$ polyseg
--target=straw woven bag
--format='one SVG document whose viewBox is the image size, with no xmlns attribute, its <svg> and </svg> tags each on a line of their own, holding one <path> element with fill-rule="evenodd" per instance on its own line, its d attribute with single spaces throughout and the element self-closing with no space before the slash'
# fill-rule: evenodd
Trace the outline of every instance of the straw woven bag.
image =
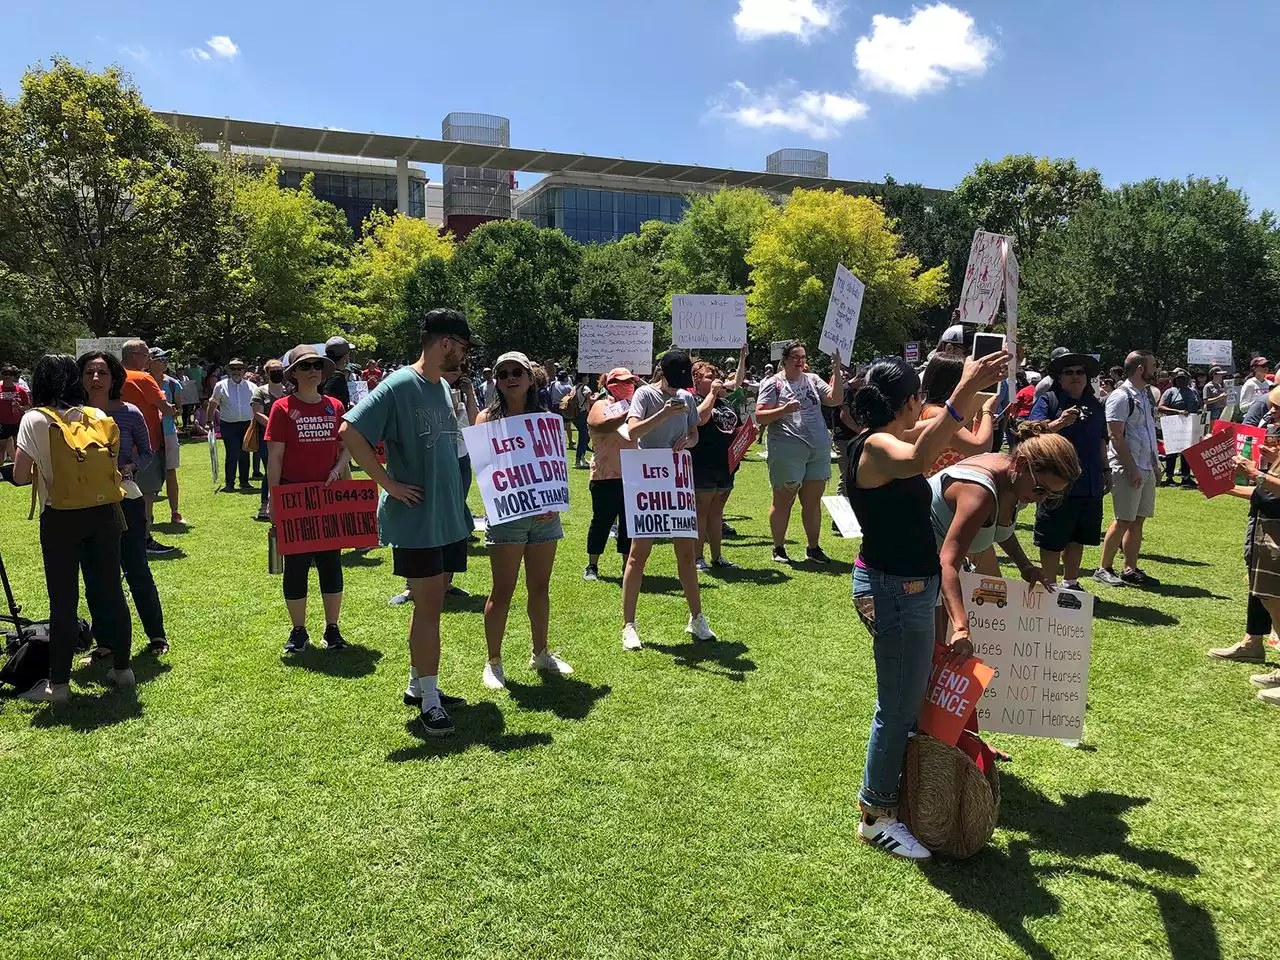
<svg viewBox="0 0 1280 960">
<path fill-rule="evenodd" d="M 993 765 L 986 774 L 960 749 L 921 733 L 908 740 L 899 815 L 922 844 L 932 852 L 957 859 L 968 858 L 979 852 L 991 838 L 998 820 L 1000 797 L 998 774 Z"/>
</svg>

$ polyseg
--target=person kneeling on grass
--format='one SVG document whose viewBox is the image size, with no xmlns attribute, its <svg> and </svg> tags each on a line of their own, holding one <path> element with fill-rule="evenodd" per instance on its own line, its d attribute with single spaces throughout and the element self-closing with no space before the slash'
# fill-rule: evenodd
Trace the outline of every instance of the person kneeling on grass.
<svg viewBox="0 0 1280 960">
<path fill-rule="evenodd" d="M 284 375 L 297 386 L 294 392 L 276 401 L 271 408 L 264 437 L 268 451 L 268 483 L 271 488 L 314 482 L 333 483 L 345 474 L 350 458 L 337 436 L 345 409 L 339 400 L 319 393 L 319 386 L 333 370 L 333 362 L 309 345 L 301 344 L 293 349 Z M 307 649 L 310 640 L 305 626 L 309 570 L 314 562 L 319 579 L 325 619 L 324 641 L 329 650 L 339 650 L 347 646 L 338 627 L 343 591 L 340 549 L 285 555 L 283 589 L 292 629 L 283 651 L 285 655 L 298 655 Z"/>
<path fill-rule="evenodd" d="M 700 572 L 714 568 L 735 569 L 737 565 L 723 558 L 721 550 L 724 531 L 724 510 L 734 485 L 734 474 L 730 467 L 730 448 L 742 422 L 737 409 L 725 399 L 726 395 L 741 388 L 747 350 L 745 344 L 741 352 L 735 378 L 729 384 L 724 384 L 722 371 L 713 364 L 699 359 L 693 366 L 693 378 L 696 391 L 701 400 L 698 407 L 699 419 L 699 438 L 691 453 L 698 522 L 697 555 L 696 567 Z M 703 544 L 710 543 L 711 560 L 709 566 L 703 557 Z"/>
<path fill-rule="evenodd" d="M 482 681 L 490 690 L 506 689 L 501 650 L 510 607 L 522 563 L 525 568 L 528 613 L 532 636 L 530 669 L 557 675 L 572 674 L 572 667 L 548 649 L 549 615 L 549 585 L 558 542 L 564 535 L 559 513 L 550 512 L 539 515 L 497 523 L 486 521 L 486 538 L 492 574 L 492 587 L 485 605 L 484 618 L 488 659 L 482 673 Z M 533 379 L 532 366 L 525 354 L 513 351 L 501 355 L 495 364 L 496 387 L 492 401 L 478 416 L 477 424 L 489 423 L 505 417 L 543 412 Z"/>
<path fill-rule="evenodd" d="M 935 613 L 941 569 L 935 544 L 930 483 L 923 475 L 952 439 L 976 393 L 1002 379 L 1009 355 L 1001 353 L 966 362 L 963 376 L 946 405 L 948 415 L 932 419 L 910 442 L 905 439 L 916 425 L 921 410 L 920 381 L 914 369 L 901 358 L 882 359 L 873 364 L 855 399 L 855 419 L 867 428 L 850 443 L 845 490 L 864 534 L 852 578 L 855 610 L 872 635 L 877 694 L 859 803 L 862 812 L 857 831 L 862 840 L 905 859 L 927 859 L 931 854 L 896 816 L 907 741 L 916 724 L 931 670 L 934 647 Z M 956 665 L 972 654 L 972 646 L 962 634 L 952 651 Z"/>
<path fill-rule="evenodd" d="M 798 494 L 801 504 L 801 520 L 807 540 L 806 560 L 822 564 L 831 562 L 819 544 L 821 528 L 821 499 L 831 472 L 831 437 L 822 414 L 822 406 L 839 406 L 843 401 L 843 366 L 838 356 L 832 358 L 832 376 L 829 384 L 807 370 L 807 354 L 803 344 L 795 340 L 783 348 L 781 371 L 760 386 L 756 411 L 757 421 L 768 426 L 768 469 L 773 495 L 769 516 L 773 545 L 773 560 L 787 565 L 792 562 L 784 548 L 791 510 Z"/>
<path fill-rule="evenodd" d="M 683 450 L 697 444 L 699 419 L 697 404 L 689 389 L 693 384 L 691 363 L 687 353 L 671 349 L 659 358 L 662 383 L 646 385 L 635 391 L 627 421 L 629 432 L 641 448 Z M 645 567 L 653 546 L 653 539 L 633 539 L 623 576 L 623 648 L 629 650 L 640 650 L 642 645 L 635 621 L 638 598 L 642 587 Z M 697 540 L 690 538 L 673 538 L 673 544 L 679 577 L 690 612 L 686 633 L 704 641 L 717 639 L 702 612 L 696 565 Z"/>
</svg>

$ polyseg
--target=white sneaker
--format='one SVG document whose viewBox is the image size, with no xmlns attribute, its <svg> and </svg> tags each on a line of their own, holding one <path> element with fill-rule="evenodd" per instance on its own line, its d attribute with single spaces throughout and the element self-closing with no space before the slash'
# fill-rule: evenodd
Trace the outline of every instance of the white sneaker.
<svg viewBox="0 0 1280 960">
<path fill-rule="evenodd" d="M 1061 583 L 1061 588 L 1067 590 L 1077 592 L 1084 592 L 1084 588 L 1080 584 L 1079 580 L 1063 580 Z"/>
<path fill-rule="evenodd" d="M 702 641 L 712 641 L 717 639 L 703 614 L 699 614 L 696 618 L 691 616 L 685 632 Z"/>
<path fill-rule="evenodd" d="M 1257 674 L 1250 677 L 1250 683 L 1258 687 L 1265 689 L 1280 687 L 1280 669 L 1269 673 Z"/>
<path fill-rule="evenodd" d="M 574 672 L 572 667 L 556 654 L 551 653 L 549 649 L 544 650 L 532 656 L 529 665 L 532 670 L 566 676 Z"/>
<path fill-rule="evenodd" d="M 135 686 L 135 677 L 131 668 L 126 668 L 122 670 L 112 669 L 107 672 L 106 678 L 107 682 L 121 689 L 128 688 Z"/>
<path fill-rule="evenodd" d="M 642 643 L 636 627 L 634 623 L 629 623 L 624 626 L 622 633 L 622 644 L 625 650 L 638 650 L 642 649 Z"/>
<path fill-rule="evenodd" d="M 917 860 L 929 859 L 931 854 L 914 836 L 904 823 L 895 818 L 880 816 L 871 824 L 866 823 L 865 818 L 859 818 L 858 834 L 863 841 L 900 857 Z"/>
<path fill-rule="evenodd" d="M 487 688 L 493 690 L 501 690 L 506 689 L 504 670 L 501 661 L 487 661 L 482 673 L 482 681 Z"/>
</svg>

